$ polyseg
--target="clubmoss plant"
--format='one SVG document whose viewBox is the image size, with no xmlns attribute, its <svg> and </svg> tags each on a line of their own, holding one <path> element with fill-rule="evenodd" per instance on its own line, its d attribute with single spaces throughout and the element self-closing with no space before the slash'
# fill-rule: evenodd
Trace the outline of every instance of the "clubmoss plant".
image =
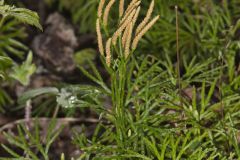
<svg viewBox="0 0 240 160">
<path fill-rule="evenodd" d="M 108 29 L 109 23 L 107 18 L 110 12 L 112 6 L 115 1 L 111 0 L 104 8 L 104 0 L 101 0 L 99 4 L 96 26 L 97 31 L 99 51 L 101 55 L 105 62 L 104 63 L 109 74 L 111 78 L 111 92 L 110 94 L 112 102 L 111 103 L 111 113 L 107 115 L 109 120 L 114 124 L 116 132 L 116 140 L 117 146 L 123 150 L 127 147 L 126 144 L 128 140 L 129 132 L 130 131 L 125 129 L 128 128 L 127 117 L 129 110 L 127 101 L 128 91 L 128 87 L 127 89 L 129 79 L 126 78 L 132 62 L 131 57 L 138 44 L 140 40 L 144 35 L 154 24 L 159 18 L 159 16 L 156 16 L 151 20 L 153 8 L 154 8 L 154 0 L 152 2 L 143 21 L 138 25 L 136 23 L 140 10 L 140 6 L 141 1 L 137 0 L 132 0 L 125 10 L 123 6 L 124 2 L 120 0 L 119 9 L 119 22 L 116 30 L 112 34 L 107 30 L 108 36 L 103 36 L 101 31 L 107 29 Z M 106 41 L 102 38 L 106 37 Z M 88 73 L 85 70 L 84 73 Z"/>
</svg>

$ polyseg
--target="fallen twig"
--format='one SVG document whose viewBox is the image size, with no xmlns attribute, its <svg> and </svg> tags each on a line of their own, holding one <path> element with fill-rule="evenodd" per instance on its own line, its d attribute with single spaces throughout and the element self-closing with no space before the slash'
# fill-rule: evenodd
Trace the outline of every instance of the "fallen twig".
<svg viewBox="0 0 240 160">
<path fill-rule="evenodd" d="M 89 118 L 56 118 L 57 122 L 61 124 L 66 124 L 74 122 L 78 122 L 91 123 L 98 123 L 99 121 L 99 119 Z M 0 133 L 7 129 L 10 129 L 19 124 L 25 123 L 29 120 L 25 119 L 19 119 L 21 120 L 17 120 L 9 123 L 5 125 L 0 128 Z M 44 117 L 40 118 L 32 118 L 30 119 L 30 123 L 36 121 L 36 120 L 40 122 L 42 124 L 44 124 L 50 121 L 53 118 L 49 118 Z"/>
</svg>

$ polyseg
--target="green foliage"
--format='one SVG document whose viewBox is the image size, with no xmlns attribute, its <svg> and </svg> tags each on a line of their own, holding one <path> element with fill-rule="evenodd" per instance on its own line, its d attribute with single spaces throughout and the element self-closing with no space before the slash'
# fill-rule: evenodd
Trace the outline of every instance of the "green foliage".
<svg viewBox="0 0 240 160">
<path fill-rule="evenodd" d="M 13 71 L 11 75 L 10 76 L 15 79 L 19 81 L 20 83 L 21 81 L 21 84 L 26 86 L 27 85 L 30 83 L 30 77 L 35 71 L 36 70 L 36 66 L 33 64 L 32 63 L 32 53 L 30 52 L 27 57 L 26 61 L 24 62 L 23 63 L 23 64 L 19 66 L 17 65 L 13 67 Z"/>
<path fill-rule="evenodd" d="M 124 158 L 129 159 L 133 158 L 146 159 L 204 159 L 208 158 L 213 159 L 227 159 L 228 155 L 221 154 L 225 150 L 218 148 L 218 145 L 229 141 L 224 135 L 220 135 L 214 131 L 219 131 L 223 124 L 227 125 L 228 121 L 216 121 L 220 116 L 218 112 L 221 108 L 221 102 L 212 104 L 213 95 L 216 85 L 217 80 L 215 74 L 215 79 L 214 83 L 206 82 L 209 77 L 204 71 L 201 76 L 202 67 L 196 68 L 196 65 L 189 65 L 187 69 L 195 71 L 199 77 L 195 77 L 187 74 L 185 75 L 182 83 L 190 85 L 193 82 L 202 82 L 201 93 L 201 100 L 197 100 L 197 90 L 193 87 L 193 97 L 190 101 L 184 98 L 184 103 L 183 107 L 179 106 L 179 101 L 177 93 L 177 89 L 172 82 L 175 82 L 174 76 L 169 80 L 165 80 L 168 78 L 169 70 L 162 69 L 159 62 L 146 56 L 139 65 L 135 59 L 128 65 L 130 74 L 126 72 L 116 71 L 125 75 L 123 80 L 126 81 L 125 95 L 121 98 L 121 89 L 117 88 L 120 84 L 120 76 L 113 76 L 113 84 L 111 94 L 105 94 L 112 98 L 113 109 L 107 110 L 102 106 L 101 117 L 111 123 L 107 125 L 100 122 L 92 139 L 88 139 L 82 134 L 76 135 L 75 142 L 84 152 L 80 159 L 88 159 L 93 156 L 93 159 L 119 159 Z M 225 113 L 235 113 L 227 109 L 234 108 L 238 105 L 239 96 L 235 95 L 227 96 L 223 101 L 226 105 Z M 207 84 L 210 84 L 210 91 L 206 93 Z M 211 124 L 211 129 L 207 131 L 208 124 Z M 216 142 L 215 137 L 218 137 L 221 142 Z M 88 77 L 91 77 L 90 73 L 85 71 Z M 207 62 L 201 66 L 209 66 Z M 118 103 L 125 107 L 117 107 Z M 181 120 L 179 118 L 183 116 L 185 117 Z M 236 155 L 233 151 L 231 155 Z M 99 94 L 103 95 L 104 91 Z M 103 129 L 104 133 L 100 133 Z M 92 78 L 95 82 L 96 79 Z"/>
<path fill-rule="evenodd" d="M 86 49 L 76 52 L 74 56 L 74 60 L 76 65 L 85 66 L 86 66 L 88 61 L 92 61 L 96 59 L 97 54 L 96 50 L 89 48 L 90 49 Z"/>
<path fill-rule="evenodd" d="M 13 103 L 13 101 L 6 91 L 4 89 L 0 88 L 0 111 L 3 113 L 5 113 L 4 106 L 8 105 Z"/>
<path fill-rule="evenodd" d="M 100 67 L 96 67 L 92 61 L 95 57 L 95 53 L 91 49 L 76 53 L 75 60 L 77 64 L 89 63 L 87 68 L 80 65 L 80 70 L 90 80 L 92 85 L 79 84 L 75 85 L 64 84 L 58 88 L 41 88 L 25 92 L 19 100 L 19 104 L 24 104 L 27 100 L 36 98 L 43 95 L 51 97 L 50 102 L 45 100 L 44 105 L 48 105 L 54 101 L 59 106 L 63 108 L 65 112 L 88 108 L 100 118 L 92 136 L 85 135 L 84 126 L 81 132 L 75 131 L 72 142 L 82 151 L 79 160 L 103 160 L 108 159 L 113 160 L 134 160 L 139 159 L 150 160 L 154 159 L 161 160 L 167 159 L 178 160 L 213 160 L 217 159 L 226 160 L 240 159 L 239 136 L 240 94 L 239 90 L 240 80 L 236 57 L 239 51 L 240 46 L 238 34 L 240 26 L 238 0 L 223 1 L 219 3 L 207 0 L 199 1 L 170 1 L 160 0 L 155 2 L 162 17 L 153 30 L 151 30 L 141 42 L 140 48 L 127 59 L 122 57 L 124 50 L 120 46 L 112 46 L 111 51 L 115 53 L 112 59 L 112 66 L 108 67 L 101 56 L 101 60 L 110 79 L 105 80 Z M 25 150 L 25 155 L 33 159 L 39 159 L 37 152 L 45 159 L 49 159 L 48 154 L 48 148 L 59 132 L 53 135 L 53 128 L 49 126 L 51 138 L 47 139 L 46 143 L 42 144 L 39 137 L 39 129 L 33 134 L 23 126 L 18 128 L 19 136 L 15 137 L 10 134 L 5 134 L 8 140 L 22 150 Z M 81 33 L 91 30 L 91 26 L 95 21 L 97 1 L 69 1 L 59 0 L 60 7 L 71 10 L 72 17 L 83 26 Z M 173 9 L 174 4 L 180 7 L 178 12 L 180 23 L 179 34 L 181 58 L 181 76 L 179 81 L 175 58 L 176 46 L 176 16 Z M 43 113 L 48 116 L 50 108 L 45 108 L 40 105 L 33 111 Z M 26 159 L 3 144 L 3 146 L 13 157 Z M 26 71 L 27 66 L 31 66 L 31 57 L 22 69 Z M 162 53 L 159 59 L 149 53 Z M 149 54 L 136 57 L 137 52 Z M 10 60 L 3 68 L 11 66 Z M 143 7 L 149 2 L 143 0 Z M 66 155 L 62 154 L 61 159 L 65 159 Z M 21 75 L 17 75 L 18 79 L 22 80 Z M 85 5 L 80 8 L 78 4 Z M 64 114 L 70 116 L 75 114 Z M 28 72 L 24 77 L 28 77 Z M 0 101 L 4 102 L 0 96 Z M 22 73 L 18 71 L 14 73 Z"/>
<path fill-rule="evenodd" d="M 27 51 L 27 47 L 19 41 L 15 39 L 17 39 L 26 37 L 26 35 L 23 28 L 19 26 L 19 23 L 24 23 L 35 26 L 40 29 L 42 30 L 42 28 L 39 22 L 39 18 L 36 12 L 31 11 L 27 9 L 21 8 L 16 8 L 18 7 L 8 5 L 4 3 L 4 0 L 1 0 L 0 7 L 1 20 L 0 21 L 0 31 L 2 35 L 1 38 L 2 43 L 1 43 L 0 47 L 0 51 L 1 51 L 0 55 L 4 55 L 6 56 L 9 52 L 21 57 L 23 56 L 23 52 L 21 50 Z"/>
<path fill-rule="evenodd" d="M 24 85 L 28 85 L 30 80 L 30 76 L 35 72 L 36 68 L 34 64 L 32 64 L 32 53 L 30 52 L 28 56 L 26 61 L 21 65 L 19 65 L 15 63 L 8 57 L 4 56 L 0 56 L 0 82 L 6 82 L 2 84 L 4 84 L 7 85 L 11 78 L 18 81 Z M 11 98 L 5 90 L 1 88 L 3 86 L 0 86 L 0 109 L 3 113 L 4 111 L 3 106 L 7 106 L 5 105 L 10 104 L 13 102 Z"/>
<path fill-rule="evenodd" d="M 20 58 L 23 58 L 26 51 L 27 51 L 27 47 L 19 41 L 26 37 L 26 34 L 23 27 L 18 25 L 20 25 L 20 23 L 14 20 L 8 20 L 10 21 L 6 21 L 2 27 L 1 26 L 0 31 L 3 36 L 1 36 L 1 42 L 2 42 L 0 46 L 0 55 L 6 56 L 10 55 L 12 56 L 16 56 Z"/>
<path fill-rule="evenodd" d="M 5 77 L 5 72 L 11 65 L 12 67 L 12 61 L 9 57 L 1 56 L 0 57 L 0 76 L 3 80 Z"/>
<path fill-rule="evenodd" d="M 179 3 L 168 3 L 168 1 L 156 1 L 161 18 L 154 27 L 148 34 L 142 43 L 142 47 L 139 49 L 149 51 L 153 54 L 158 55 L 159 51 L 161 52 L 165 52 L 173 56 L 176 50 L 175 21 L 175 13 L 172 7 L 177 4 L 179 7 L 179 23 L 180 21 L 179 36 L 180 50 L 181 54 L 185 54 L 189 60 L 193 56 L 197 56 L 199 60 L 203 60 L 209 57 L 218 56 L 220 51 L 223 51 L 225 47 L 228 40 L 231 39 L 231 44 L 239 43 L 239 39 L 237 39 L 235 33 L 229 35 L 230 28 L 235 28 L 233 32 L 237 31 L 239 27 L 238 23 L 235 22 L 239 19 L 239 15 L 234 8 L 239 7 L 240 4 L 234 0 L 224 1 L 224 3 L 220 3 L 212 1 L 205 0 L 201 1 L 179 1 Z M 151 45 L 151 49 L 147 47 Z M 236 4 L 236 6 L 232 5 Z"/>
<path fill-rule="evenodd" d="M 3 144 L 2 143 L 2 147 L 14 158 L 23 159 L 39 160 L 41 159 L 39 155 L 45 160 L 49 160 L 49 156 L 50 148 L 52 144 L 61 132 L 62 128 L 56 128 L 56 120 L 52 120 L 47 127 L 46 125 L 47 130 L 46 135 L 43 135 L 46 137 L 41 137 L 42 135 L 40 131 L 39 125 L 36 120 L 34 127 L 34 130 L 32 134 L 27 127 L 23 124 L 18 126 L 18 135 L 13 135 L 10 133 L 4 133 L 5 136 L 11 144 L 21 149 L 25 156 L 22 156 L 22 154 L 19 154 L 12 149 Z"/>
<path fill-rule="evenodd" d="M 23 8 L 19 8 L 5 4 L 4 0 L 0 0 L 0 12 L 1 16 L 0 23 L 1 42 L 0 47 L 0 78 L 1 76 L 0 83 L 1 81 L 0 103 L 1 111 L 3 111 L 2 106 L 7 104 L 11 102 L 11 98 L 7 94 L 2 88 L 2 80 L 4 79 L 6 84 L 11 81 L 9 79 L 10 77 L 20 82 L 24 85 L 28 85 L 29 83 L 30 76 L 35 72 L 36 68 L 32 63 L 32 53 L 29 53 L 26 61 L 21 65 L 19 65 L 10 58 L 10 56 L 17 57 L 23 59 L 25 53 L 28 49 L 21 41 L 26 35 L 23 27 L 19 26 L 21 22 L 24 23 L 35 26 L 42 30 L 37 13 Z"/>
<path fill-rule="evenodd" d="M 23 8 L 18 8 L 14 6 L 6 5 L 4 2 L 4 0 L 1 0 L 0 7 L 0 13 L 2 16 L 2 17 L 1 21 L 0 26 L 2 26 L 4 21 L 9 17 L 14 17 L 12 18 L 16 19 L 21 22 L 24 23 L 35 26 L 41 30 L 42 30 L 42 28 L 39 22 L 39 18 L 37 13 L 27 9 Z"/>
</svg>

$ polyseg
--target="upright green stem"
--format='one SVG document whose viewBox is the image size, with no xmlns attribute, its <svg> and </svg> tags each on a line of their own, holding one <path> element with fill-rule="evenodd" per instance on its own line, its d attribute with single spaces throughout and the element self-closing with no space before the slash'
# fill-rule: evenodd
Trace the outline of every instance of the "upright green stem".
<svg viewBox="0 0 240 160">
<path fill-rule="evenodd" d="M 117 136 L 117 140 L 118 146 L 124 149 L 124 142 L 126 138 L 126 126 L 124 122 L 125 122 L 125 113 L 125 96 L 126 78 L 126 63 L 123 52 L 121 48 L 121 46 L 118 47 L 120 47 L 119 52 L 120 52 L 119 55 L 120 56 L 117 69 L 116 71 L 112 73 L 111 77 L 112 83 L 112 98 L 114 111 L 116 127 Z M 121 43 L 121 41 L 118 42 Z"/>
<path fill-rule="evenodd" d="M 124 128 L 125 130 L 124 117 L 125 116 L 124 113 L 125 95 L 125 91 L 126 77 L 125 79 L 126 71 L 126 65 L 124 61 L 125 60 L 121 60 L 119 66 L 118 71 L 114 77 L 115 78 L 114 82 L 115 81 L 114 89 L 113 89 L 115 97 L 115 107 L 116 124 L 119 140 L 122 142 L 119 142 L 119 144 L 121 147 L 125 147 L 123 146 L 122 145 L 125 138 L 125 133 Z"/>
<path fill-rule="evenodd" d="M 176 44 L 177 60 L 177 66 L 178 82 L 179 96 L 180 102 L 180 106 L 182 107 L 183 105 L 182 98 L 181 89 L 182 91 L 181 81 L 180 66 L 180 61 L 181 61 L 180 57 L 179 46 L 179 29 L 178 14 L 178 6 L 175 6 L 176 18 Z"/>
</svg>

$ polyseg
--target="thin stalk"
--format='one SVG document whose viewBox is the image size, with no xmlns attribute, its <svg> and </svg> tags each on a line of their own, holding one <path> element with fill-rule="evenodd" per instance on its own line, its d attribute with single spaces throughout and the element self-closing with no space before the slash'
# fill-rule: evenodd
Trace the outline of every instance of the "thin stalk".
<svg viewBox="0 0 240 160">
<path fill-rule="evenodd" d="M 223 69 L 224 63 L 223 54 L 221 57 L 221 68 L 222 66 L 220 73 L 220 89 L 219 87 L 220 91 L 219 89 L 220 94 L 220 98 L 221 110 L 221 115 L 223 120 L 224 116 L 224 110 L 223 95 Z"/>
<path fill-rule="evenodd" d="M 180 60 L 179 44 L 179 27 L 178 12 L 178 6 L 175 6 L 176 20 L 176 44 L 177 60 L 177 77 L 178 75 L 177 79 L 179 80 L 177 80 L 179 92 L 180 106 L 183 106 L 181 91 L 182 90 L 181 85 L 181 81 L 180 66 L 180 62 L 181 58 Z"/>
</svg>

